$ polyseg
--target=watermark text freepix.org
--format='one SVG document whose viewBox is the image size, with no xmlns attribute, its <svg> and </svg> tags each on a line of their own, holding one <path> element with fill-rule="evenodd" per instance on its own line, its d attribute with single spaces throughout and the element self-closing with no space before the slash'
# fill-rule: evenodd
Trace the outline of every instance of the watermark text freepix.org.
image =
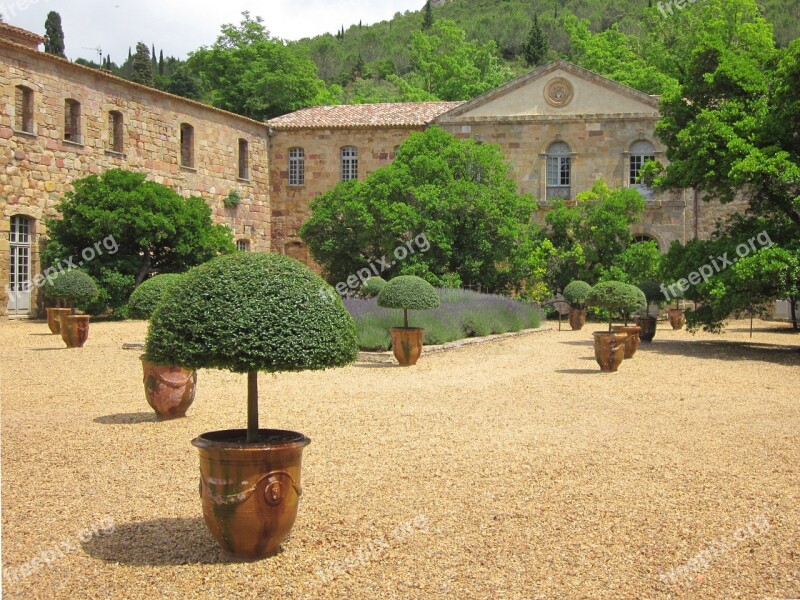
<svg viewBox="0 0 800 600">
<path fill-rule="evenodd" d="M 722 256 L 716 257 L 710 256 L 711 262 L 700 267 L 686 277 L 668 286 L 662 283 L 660 287 L 667 301 L 680 297 L 693 286 L 708 282 L 713 276 L 720 273 L 757 250 L 756 241 L 761 249 L 770 248 L 773 243 L 768 233 L 765 231 L 736 247 L 737 258 L 729 258 L 729 252 L 725 252 Z"/>
<path fill-rule="evenodd" d="M 114 533 L 115 529 L 114 521 L 109 517 L 105 517 L 92 525 L 82 530 L 72 539 L 66 539 L 49 547 L 27 562 L 15 567 L 8 567 L 3 569 L 3 576 L 10 585 L 12 585 L 63 558 L 68 554 L 77 550 L 80 543 L 86 543 L 96 537 L 108 536 Z"/>
<path fill-rule="evenodd" d="M 409 257 L 419 252 L 424 254 L 430 250 L 431 245 L 425 233 L 423 233 L 395 249 L 393 253 L 394 261 L 385 256 L 370 264 L 369 266 L 362 269 L 356 274 L 352 275 L 345 281 L 339 283 L 334 287 L 341 297 L 345 297 L 349 292 L 354 291 L 361 287 L 367 279 L 381 275 Z"/>
<path fill-rule="evenodd" d="M 28 284 L 29 289 L 23 291 L 30 291 L 30 288 L 40 288 L 59 274 L 78 268 L 104 254 L 114 255 L 118 252 L 119 247 L 113 235 L 84 249 L 81 253 L 82 260 L 76 264 L 77 256 L 71 256 L 64 260 L 60 261 L 55 265 L 47 269 L 35 277 Z"/>
<path fill-rule="evenodd" d="M 3 4 L 0 4 L 0 13 L 6 19 L 15 17 L 20 13 L 25 11 L 32 6 L 42 2 L 47 3 L 51 0 L 16 0 L 16 1 Z"/>
</svg>

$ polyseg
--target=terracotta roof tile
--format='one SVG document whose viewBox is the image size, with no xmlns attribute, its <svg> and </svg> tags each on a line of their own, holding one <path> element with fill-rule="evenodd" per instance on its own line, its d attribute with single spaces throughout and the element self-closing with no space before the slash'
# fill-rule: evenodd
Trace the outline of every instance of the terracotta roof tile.
<svg viewBox="0 0 800 600">
<path fill-rule="evenodd" d="M 0 36 L 9 38 L 14 39 L 12 38 L 25 39 L 32 42 L 37 42 L 40 44 L 45 42 L 45 38 L 33 32 L 17 27 L 9 25 L 10 24 L 0 22 Z"/>
<path fill-rule="evenodd" d="M 403 127 L 420 127 L 429 124 L 437 117 L 463 104 L 462 102 L 421 102 L 419 103 L 395 103 L 325 106 L 311 107 L 272 119 L 267 123 L 276 130 L 305 129 L 314 128 Z"/>
</svg>

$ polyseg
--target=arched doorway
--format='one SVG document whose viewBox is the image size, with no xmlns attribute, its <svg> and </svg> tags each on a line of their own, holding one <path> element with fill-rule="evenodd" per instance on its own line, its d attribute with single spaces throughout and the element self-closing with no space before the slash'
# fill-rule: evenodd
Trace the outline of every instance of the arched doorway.
<svg viewBox="0 0 800 600">
<path fill-rule="evenodd" d="M 28 316 L 31 311 L 32 292 L 31 275 L 31 254 L 32 226 L 31 219 L 22 215 L 16 215 L 11 218 L 9 238 L 10 246 L 10 256 L 8 316 Z"/>
</svg>

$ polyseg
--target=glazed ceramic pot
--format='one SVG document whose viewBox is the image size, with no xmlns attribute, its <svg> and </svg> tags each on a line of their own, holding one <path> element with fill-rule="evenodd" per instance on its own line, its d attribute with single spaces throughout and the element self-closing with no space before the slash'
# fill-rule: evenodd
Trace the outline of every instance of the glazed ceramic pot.
<svg viewBox="0 0 800 600">
<path fill-rule="evenodd" d="M 60 325 L 61 315 L 68 315 L 71 313 L 71 309 L 67 308 L 46 308 L 47 316 L 47 320 L 48 326 L 52 334 L 59 335 L 61 331 Z"/>
<path fill-rule="evenodd" d="M 88 339 L 90 316 L 86 315 L 78 315 L 62 314 L 60 317 L 60 333 L 63 340 L 68 348 L 82 348 Z"/>
<path fill-rule="evenodd" d="M 395 357 L 401 366 L 415 366 L 422 353 L 424 329 L 418 328 L 391 328 L 391 336 L 393 352 Z"/>
<path fill-rule="evenodd" d="M 569 315 L 569 321 L 571 329 L 575 331 L 580 331 L 584 326 L 586 322 L 586 309 L 580 309 L 570 308 Z"/>
<path fill-rule="evenodd" d="M 612 328 L 615 333 L 626 333 L 628 336 L 625 341 L 625 350 L 624 359 L 632 359 L 638 350 L 639 344 L 639 337 L 641 330 L 639 326 L 636 325 L 632 326 L 615 326 Z"/>
<path fill-rule="evenodd" d="M 227 553 L 240 559 L 258 559 L 276 554 L 289 534 L 295 521 L 301 494 L 301 473 L 302 451 L 312 441 L 298 432 L 274 430 L 261 430 L 259 443 L 246 443 L 246 430 L 231 430 L 206 433 L 191 442 L 200 453 L 200 492 L 205 522 L 211 533 Z"/>
<path fill-rule="evenodd" d="M 168 366 L 151 363 L 144 355 L 140 358 L 143 369 L 143 380 L 147 402 L 161 419 L 171 419 L 184 417 L 195 398 L 197 375 L 197 371 L 177 366 Z"/>
<path fill-rule="evenodd" d="M 636 324 L 641 328 L 641 332 L 639 336 L 642 342 L 651 343 L 656 335 L 657 327 L 657 318 L 650 316 L 640 317 L 636 319 Z"/>
<path fill-rule="evenodd" d="M 594 332 L 594 338 L 595 354 L 596 360 L 602 371 L 611 373 L 617 372 L 625 357 L 625 341 L 627 337 L 627 333 L 607 332 Z"/>
</svg>

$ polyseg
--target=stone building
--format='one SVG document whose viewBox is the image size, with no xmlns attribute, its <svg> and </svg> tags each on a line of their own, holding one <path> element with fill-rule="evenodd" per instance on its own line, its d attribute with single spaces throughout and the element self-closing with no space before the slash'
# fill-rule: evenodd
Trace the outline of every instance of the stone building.
<svg viewBox="0 0 800 600">
<path fill-rule="evenodd" d="M 88 68 L 37 50 L 44 39 L 31 33 L 0 23 L 0 238 L 0 310 L 16 317 L 33 313 L 37 291 L 24 283 L 32 281 L 39 269 L 39 244 L 47 235 L 44 219 L 57 216 L 55 206 L 74 180 L 112 168 L 123 168 L 147 173 L 150 179 L 173 188 L 184 196 L 202 196 L 210 205 L 216 222 L 230 226 L 240 247 L 256 250 L 271 250 L 267 140 L 265 124 L 126 81 L 101 70 Z M 235 208 L 225 208 L 223 201 L 233 190 L 239 193 L 242 202 Z"/>
<path fill-rule="evenodd" d="M 47 233 L 44 219 L 58 216 L 55 207 L 74 180 L 115 167 L 139 171 L 187 196 L 198 195 L 211 205 L 215 221 L 230 226 L 241 250 L 274 251 L 314 264 L 298 234 L 314 198 L 343 180 L 360 179 L 394 160 L 396 149 L 410 134 L 435 124 L 457 136 L 499 145 L 512 166 L 520 192 L 534 194 L 540 205 L 535 217 L 541 223 L 554 198 L 572 199 L 602 177 L 611 187 L 638 187 L 648 203 L 644 218 L 632 230 L 637 239 L 654 239 L 665 252 L 671 242 L 709 236 L 717 220 L 744 206 L 702 202 L 692 190 L 658 195 L 636 183 L 640 167 L 649 157 L 664 160 L 664 147 L 653 135 L 658 116 L 658 99 L 559 60 L 468 102 L 407 103 L 309 108 L 261 123 L 144 86 L 40 52 L 41 37 L 0 22 L 0 290 L 0 315 L 7 310 L 11 317 L 35 314 L 35 300 L 28 284 L 39 271 L 39 248 Z M 224 198 L 237 191 L 242 201 L 237 208 L 224 208 Z"/>
</svg>

